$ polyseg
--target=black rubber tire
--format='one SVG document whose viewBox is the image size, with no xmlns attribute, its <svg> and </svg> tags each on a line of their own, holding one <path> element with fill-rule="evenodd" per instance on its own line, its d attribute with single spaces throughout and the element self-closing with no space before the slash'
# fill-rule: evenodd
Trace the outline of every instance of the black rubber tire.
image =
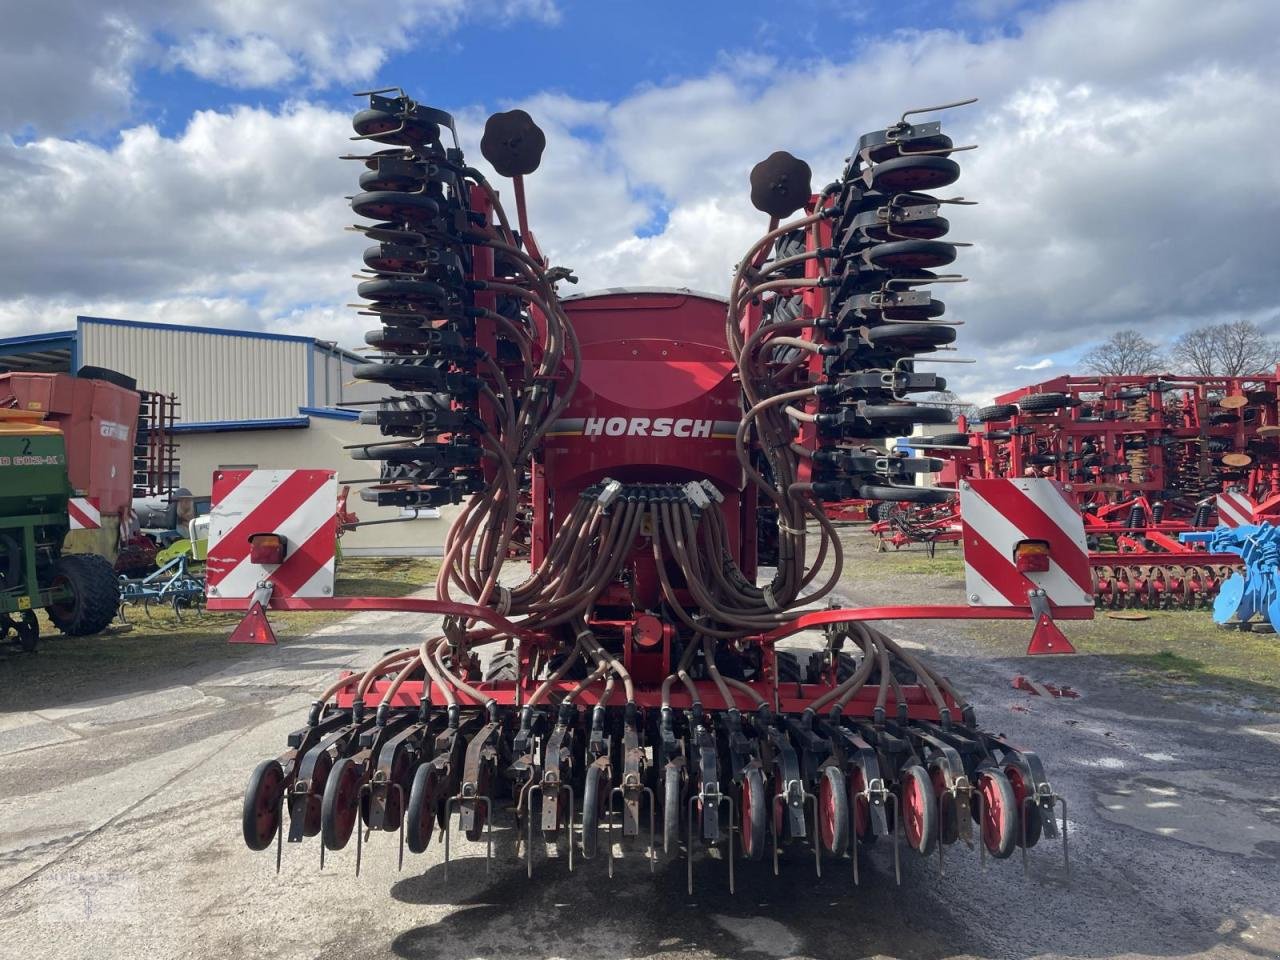
<svg viewBox="0 0 1280 960">
<path fill-rule="evenodd" d="M 1039 394 L 1030 394 L 1019 399 L 1017 405 L 1021 411 L 1030 413 L 1039 412 L 1055 412 L 1067 406 L 1070 399 L 1065 395 L 1060 393 L 1043 393 Z"/>
<path fill-rule="evenodd" d="M 758 767 L 751 767 L 744 773 L 740 797 L 740 827 L 739 848 L 744 860 L 757 861 L 764 857 L 767 844 L 767 810 L 769 801 L 765 789 L 763 771 Z"/>
<path fill-rule="evenodd" d="M 1031 454 L 1026 457 L 1026 462 L 1031 465 L 1051 465 L 1057 463 L 1059 459 L 1056 454 Z"/>
<path fill-rule="evenodd" d="M 678 847 L 681 835 L 682 810 L 680 769 L 673 767 L 666 767 L 664 774 L 663 797 L 663 822 L 664 826 L 663 839 L 664 852 L 669 852 L 672 842 Z"/>
<path fill-rule="evenodd" d="M 70 636 L 85 636 L 99 633 L 109 625 L 116 614 L 119 602 L 119 582 L 111 564 L 103 557 L 93 554 L 70 554 L 60 557 L 54 569 L 53 583 L 64 583 L 73 595 L 66 603 L 51 605 L 47 610 L 50 619 L 61 632 Z"/>
<path fill-rule="evenodd" d="M 871 189 L 888 193 L 927 191 L 950 185 L 960 177 L 960 167 L 956 162 L 947 158 L 935 156 L 896 157 L 877 165 L 872 170 L 869 185 Z"/>
<path fill-rule="evenodd" d="M 430 763 L 423 763 L 415 773 L 410 791 L 405 821 L 405 843 L 412 853 L 422 853 L 427 849 L 434 833 L 438 817 L 440 776 Z"/>
<path fill-rule="evenodd" d="M 350 785 L 344 787 L 344 781 L 354 780 L 354 761 L 347 756 L 338 760 L 331 769 L 322 798 L 321 815 L 321 837 L 325 847 L 330 850 L 342 850 L 349 841 L 353 830 L 359 828 L 360 817 L 358 791 L 354 803 L 350 798 Z"/>
<path fill-rule="evenodd" d="M 862 485 L 859 489 L 859 495 L 862 499 L 892 502 L 901 501 L 915 503 L 928 503 L 933 504 L 946 502 L 954 496 L 955 491 L 941 488 L 896 486 Z"/>
<path fill-rule="evenodd" d="M 1005 859 L 1011 855 L 1016 844 L 1018 819 L 1016 798 L 1012 786 L 1003 772 L 997 769 L 990 768 L 980 772 L 978 779 L 978 788 L 982 791 L 985 785 L 990 784 L 1003 808 L 1004 815 L 997 818 L 989 831 L 987 824 L 980 824 L 981 839 L 990 854 L 997 859 Z M 988 821 L 992 822 L 990 805 L 988 802 Z"/>
<path fill-rule="evenodd" d="M 823 851 L 829 855 L 839 857 L 844 853 L 848 843 L 850 817 L 845 778 L 841 770 L 835 766 L 827 766 L 820 772 L 816 795 L 819 824 L 815 825 L 818 831 Z"/>
<path fill-rule="evenodd" d="M 368 169 L 361 173 L 358 180 L 360 189 L 366 192 L 389 191 L 409 191 L 419 189 L 424 181 L 424 177 L 420 172 L 416 175 L 405 172 L 383 172 L 377 169 Z"/>
<path fill-rule="evenodd" d="M 518 667 L 518 650 L 501 650 L 491 658 L 484 671 L 484 682 L 514 681 L 517 679 Z"/>
<path fill-rule="evenodd" d="M 389 112 L 372 108 L 366 108 L 355 115 L 352 122 L 353 128 L 359 136 L 370 138 L 376 142 L 412 146 L 438 141 L 440 136 L 440 127 L 434 122 L 412 118 L 406 119 Z"/>
<path fill-rule="evenodd" d="M 33 611 L 25 611 L 20 619 L 12 626 L 15 634 L 14 640 L 22 651 L 26 653 L 34 653 L 37 648 L 39 639 L 39 621 Z"/>
<path fill-rule="evenodd" d="M 919 837 L 913 842 L 904 821 L 902 829 L 907 845 L 921 855 L 926 856 L 933 852 L 938 837 L 938 809 L 932 782 L 926 770 L 918 764 L 913 764 L 902 769 L 900 780 L 899 810 L 903 812 L 905 821 L 905 803 L 903 798 L 908 788 L 919 792 L 921 820 Z"/>
<path fill-rule="evenodd" d="M 956 247 L 952 244 L 942 241 L 932 240 L 901 240 L 876 245 L 867 252 L 867 259 L 873 266 L 883 269 L 932 269 L 948 265 L 956 259 Z"/>
<path fill-rule="evenodd" d="M 787 651 L 776 651 L 776 668 L 778 683 L 802 683 L 804 679 L 804 671 L 797 655 Z"/>
<path fill-rule="evenodd" d="M 978 408 L 975 412 L 974 418 L 977 422 L 986 423 L 994 421 L 1006 420 L 1018 413 L 1018 407 L 1013 404 L 995 404 Z"/>
<path fill-rule="evenodd" d="M 865 404 L 858 410 L 861 417 L 873 423 L 902 424 L 953 424 L 953 415 L 946 408 L 925 406 L 909 403 L 902 404 Z"/>
<path fill-rule="evenodd" d="M 357 287 L 357 296 L 374 301 L 414 302 L 422 301 L 441 302 L 446 298 L 446 291 L 440 285 L 424 280 L 393 278 L 380 278 L 361 282 Z"/>
<path fill-rule="evenodd" d="M 933 351 L 939 346 L 953 343 L 956 338 L 956 328 L 941 324 L 910 323 L 906 324 L 889 323 L 869 329 L 868 339 L 874 348 L 885 348 L 903 350 L 915 353 Z"/>
<path fill-rule="evenodd" d="M 358 194 L 350 200 L 352 209 L 357 215 L 380 221 L 400 222 L 409 221 L 419 222 L 433 219 L 439 214 L 439 206 L 435 200 L 422 194 L 413 194 L 390 191 L 370 191 Z"/>
<path fill-rule="evenodd" d="M 1035 803 L 1028 805 L 1023 804 L 1023 798 L 1031 794 L 1026 785 L 1027 778 L 1023 771 L 1014 764 L 1007 764 L 1003 769 L 1013 788 L 1018 810 L 1018 823 L 1015 834 L 1015 841 L 1018 846 L 1025 846 L 1029 849 L 1035 846 L 1041 838 L 1043 827 L 1042 814 L 1039 805 Z M 1166 603 L 1163 608 L 1168 608 L 1168 601 L 1172 600 L 1171 594 L 1165 593 Z"/>
<path fill-rule="evenodd" d="M 420 247 L 402 244 L 388 244 L 378 243 L 366 248 L 362 256 L 366 266 L 373 270 L 380 271 L 413 272 L 427 259 L 426 251 Z M 391 250 L 399 248 L 400 255 L 395 255 Z"/>
<path fill-rule="evenodd" d="M 242 831 L 246 845 L 252 850 L 259 851 L 267 848 L 275 838 L 281 820 L 281 803 L 284 787 L 284 772 L 278 761 L 274 758 L 262 761 L 251 774 L 245 793 L 242 809 Z"/>
<path fill-rule="evenodd" d="M 945 845 L 953 844 L 959 838 L 959 822 L 958 811 L 954 798 L 945 789 L 945 780 L 940 770 L 935 767 L 930 771 L 938 806 L 939 822 L 939 841 Z"/>
<path fill-rule="evenodd" d="M 137 380 L 130 376 L 108 368 L 89 365 L 79 367 L 75 374 L 77 378 L 95 380 L 107 382 L 131 391 L 137 391 Z"/>
<path fill-rule="evenodd" d="M 409 390 L 438 391 L 443 387 L 443 375 L 437 367 L 410 364 L 372 363 L 362 363 L 354 366 L 354 376 L 358 379 L 383 383 L 401 389 Z"/>
<path fill-rule="evenodd" d="M 584 786 L 582 806 L 581 847 L 584 859 L 592 859 L 597 855 L 599 844 L 599 831 L 601 816 L 604 811 L 610 788 L 604 768 L 593 763 L 587 769 Z"/>
<path fill-rule="evenodd" d="M 929 437 L 913 438 L 913 445 L 926 448 L 933 446 L 969 446 L 969 434 L 956 432 L 939 434 Z"/>
</svg>

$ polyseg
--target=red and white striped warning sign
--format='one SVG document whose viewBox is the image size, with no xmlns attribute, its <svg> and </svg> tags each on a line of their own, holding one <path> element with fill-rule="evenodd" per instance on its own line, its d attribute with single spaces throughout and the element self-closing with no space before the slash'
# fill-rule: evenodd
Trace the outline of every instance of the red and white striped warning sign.
<svg viewBox="0 0 1280 960">
<path fill-rule="evenodd" d="M 95 530 L 101 528 L 101 515 L 97 498 L 77 497 L 68 500 L 68 512 L 71 530 Z"/>
<path fill-rule="evenodd" d="M 1051 607 L 1093 607 L 1092 582 L 1082 518 L 1078 508 L 1055 480 L 1029 479 L 974 479 L 960 483 L 960 499 L 967 598 L 971 604 L 996 607 L 1029 606 L 1029 591 L 1042 590 Z M 1019 571 L 1014 550 L 1022 541 L 1041 541 L 1048 544 L 1048 571 Z"/>
<path fill-rule="evenodd" d="M 249 599 L 260 581 L 272 582 L 274 597 L 321 597 L 333 595 L 335 569 L 337 484 L 333 470 L 221 470 L 214 473 L 206 569 L 209 596 L 218 600 Z M 286 542 L 285 561 L 275 566 L 256 564 L 250 560 L 250 536 L 265 533 L 279 534 Z"/>
<path fill-rule="evenodd" d="M 1244 525 L 1251 525 L 1256 522 L 1255 513 L 1255 504 L 1252 499 L 1242 492 L 1234 491 L 1228 491 L 1216 495 L 1216 506 L 1220 525 L 1230 528 L 1235 528 Z"/>
</svg>

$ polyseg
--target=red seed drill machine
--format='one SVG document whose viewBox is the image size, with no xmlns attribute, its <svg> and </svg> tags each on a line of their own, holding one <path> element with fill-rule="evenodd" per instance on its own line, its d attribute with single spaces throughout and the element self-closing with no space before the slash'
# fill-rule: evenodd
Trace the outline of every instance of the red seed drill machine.
<svg viewBox="0 0 1280 960">
<path fill-rule="evenodd" d="M 955 340 L 956 327 L 926 290 L 956 255 L 935 191 L 957 181 L 956 148 L 936 121 L 902 120 L 862 137 L 839 178 L 814 195 L 807 164 L 779 151 L 752 169 L 751 198 L 770 225 L 739 261 L 727 300 L 680 290 L 621 290 L 560 298 L 569 270 L 549 265 L 528 228 L 522 178 L 538 168 L 546 137 L 522 110 L 489 118 L 480 149 L 499 175 L 514 178 L 515 224 L 487 178 L 465 162 L 451 117 L 393 90 L 376 92 L 353 120 L 357 140 L 370 145 L 352 205 L 370 242 L 359 292 L 379 326 L 365 339 L 379 353 L 357 373 L 391 392 L 360 415 L 387 438 L 352 451 L 380 464 L 381 479 L 361 492 L 366 501 L 407 507 L 464 504 L 449 533 L 434 598 L 270 598 L 272 609 L 392 609 L 444 615 L 438 630 L 323 689 L 282 753 L 255 768 L 244 799 L 243 839 L 257 851 L 318 835 L 323 852 L 345 849 L 355 832 L 357 871 L 366 833 L 399 832 L 401 860 L 433 842 L 489 841 L 499 812 L 513 813 L 530 876 L 539 844 L 568 843 L 568 864 L 602 855 L 613 873 L 615 838 L 654 865 L 685 850 L 691 889 L 696 850 L 719 845 L 732 887 L 736 860 L 781 862 L 799 850 L 818 872 L 843 859 L 855 877 L 871 843 L 928 856 L 961 838 L 995 859 L 1065 835 L 1065 808 L 1037 756 L 980 727 L 972 704 L 942 674 L 869 623 L 885 619 L 1091 617 L 1092 601 L 1078 586 L 1067 604 L 1051 578 L 1089 581 L 1081 531 L 1063 533 L 1061 516 L 1075 510 L 1052 481 L 1020 481 L 1018 535 L 995 553 L 1002 570 L 990 605 L 822 609 L 846 568 L 840 541 L 822 508 L 825 501 L 950 495 L 912 487 L 915 473 L 939 470 L 938 461 L 889 455 L 879 444 L 914 424 L 950 419 L 944 410 L 912 404 L 909 396 L 946 386 L 914 360 Z M 775 644 L 803 630 L 819 631 L 826 645 L 803 661 Z M 503 566 L 523 526 L 530 542 L 528 573 Z M 266 578 L 292 547 L 271 536 Z"/>
</svg>

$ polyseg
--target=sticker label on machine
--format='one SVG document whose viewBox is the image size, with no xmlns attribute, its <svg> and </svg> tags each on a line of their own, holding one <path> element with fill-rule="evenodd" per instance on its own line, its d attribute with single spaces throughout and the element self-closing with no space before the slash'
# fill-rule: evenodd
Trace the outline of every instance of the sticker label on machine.
<svg viewBox="0 0 1280 960">
<path fill-rule="evenodd" d="M 220 470 L 214 472 L 206 569 L 210 598 L 249 600 L 260 581 L 270 581 L 274 597 L 327 597 L 333 594 L 335 572 L 337 487 L 335 472 L 327 470 Z M 285 559 L 278 565 L 255 564 L 250 557 L 250 537 L 259 534 L 279 534 L 285 541 Z"/>
<path fill-rule="evenodd" d="M 1051 607 L 1093 607 L 1092 580 L 1082 518 L 1078 507 L 1057 481 L 1042 479 L 972 479 L 960 484 L 960 500 L 967 601 L 972 605 L 999 607 L 1028 607 L 1030 590 L 1043 590 Z M 1048 569 L 1041 572 L 1019 570 L 1016 550 L 1025 541 L 1035 541 L 1048 545 Z"/>
<path fill-rule="evenodd" d="M 1216 507 L 1220 525 L 1233 529 L 1243 525 L 1251 525 L 1255 523 L 1255 505 L 1251 498 L 1242 492 L 1228 491 L 1217 495 L 1216 500 Z"/>
</svg>

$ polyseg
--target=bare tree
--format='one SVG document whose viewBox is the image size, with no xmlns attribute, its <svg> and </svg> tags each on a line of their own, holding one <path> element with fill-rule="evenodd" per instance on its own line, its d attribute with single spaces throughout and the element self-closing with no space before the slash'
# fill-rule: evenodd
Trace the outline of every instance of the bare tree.
<svg viewBox="0 0 1280 960">
<path fill-rule="evenodd" d="M 1272 372 L 1280 361 L 1280 343 L 1251 321 L 1238 320 L 1225 323 L 1196 328 L 1178 337 L 1171 348 L 1171 357 L 1178 368 L 1187 373 L 1205 376 L 1236 376 Z"/>
<path fill-rule="evenodd" d="M 920 395 L 917 402 L 924 406 L 932 406 L 943 407 L 949 410 L 954 418 L 962 415 L 971 420 L 978 405 L 963 400 L 953 391 L 949 389 L 939 390 Z"/>
<path fill-rule="evenodd" d="M 1095 373 L 1105 376 L 1119 376 L 1155 373 L 1165 363 L 1157 345 L 1134 330 L 1123 330 L 1115 333 L 1107 340 L 1096 346 L 1082 357 L 1082 361 L 1086 368 Z"/>
</svg>

